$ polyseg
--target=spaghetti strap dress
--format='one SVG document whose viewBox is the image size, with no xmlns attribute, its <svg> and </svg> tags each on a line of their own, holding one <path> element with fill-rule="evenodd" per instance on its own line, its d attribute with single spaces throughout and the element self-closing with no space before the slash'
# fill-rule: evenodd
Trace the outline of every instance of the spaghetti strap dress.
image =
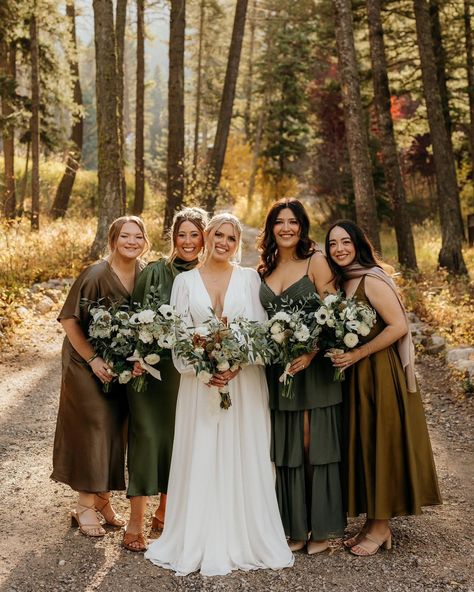
<svg viewBox="0 0 474 592">
<path fill-rule="evenodd" d="M 279 507 L 286 535 L 295 541 L 306 540 L 309 532 L 313 541 L 342 536 L 346 522 L 342 500 L 341 471 L 342 398 L 340 383 L 333 382 L 333 369 L 328 359 L 318 354 L 307 368 L 294 376 L 294 399 L 282 397 L 282 384 L 278 380 L 284 369 L 278 364 L 267 367 L 267 376 L 272 427 L 271 455 L 276 467 L 276 488 Z M 287 299 L 296 302 L 313 297 L 317 292 L 307 273 L 277 296 L 263 280 L 260 289 L 260 301 L 270 317 L 278 310 L 282 310 Z M 310 435 L 309 458 L 305 459 L 304 446 L 304 412 L 309 411 Z M 314 309 L 314 304 L 309 302 L 306 306 Z"/>
<path fill-rule="evenodd" d="M 363 359 L 346 371 L 347 377 L 344 386 L 344 430 L 346 442 L 344 464 L 344 495 L 349 517 L 355 517 L 365 512 L 368 519 L 388 519 L 398 516 L 421 514 L 422 507 L 440 504 L 441 500 L 433 457 L 420 391 L 408 392 L 403 367 L 395 344 L 374 353 Z M 370 342 L 387 327 L 379 315 L 368 336 L 361 339 L 362 343 Z M 371 306 L 365 292 L 365 278 L 363 277 L 355 293 L 356 299 Z"/>
</svg>

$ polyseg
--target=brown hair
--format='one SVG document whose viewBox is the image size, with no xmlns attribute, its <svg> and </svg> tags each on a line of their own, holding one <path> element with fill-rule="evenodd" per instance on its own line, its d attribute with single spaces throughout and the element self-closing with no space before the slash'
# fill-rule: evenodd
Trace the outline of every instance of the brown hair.
<svg viewBox="0 0 474 592">
<path fill-rule="evenodd" d="M 122 216 L 114 220 L 111 224 L 109 228 L 108 235 L 108 242 L 109 250 L 111 253 L 113 252 L 118 238 L 124 224 L 129 223 L 135 223 L 139 228 L 143 235 L 145 242 L 145 247 L 142 253 L 142 255 L 149 250 L 150 246 L 150 242 L 142 219 L 137 216 L 130 215 L 128 216 Z"/>
<path fill-rule="evenodd" d="M 171 244 L 171 248 L 168 257 L 168 263 L 171 264 L 176 257 L 176 242 L 180 227 L 183 222 L 188 221 L 192 223 L 202 235 L 204 244 L 204 233 L 206 226 L 208 223 L 208 215 L 206 211 L 198 207 L 186 207 L 176 212 L 175 212 L 169 234 Z"/>
</svg>

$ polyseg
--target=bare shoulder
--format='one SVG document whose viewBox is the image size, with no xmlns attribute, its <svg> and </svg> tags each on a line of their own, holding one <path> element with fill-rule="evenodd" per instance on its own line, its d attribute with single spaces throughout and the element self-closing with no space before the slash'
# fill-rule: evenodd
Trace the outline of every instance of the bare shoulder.
<svg viewBox="0 0 474 592">
<path fill-rule="evenodd" d="M 328 270 L 330 269 L 328 264 L 326 255 L 322 251 L 318 250 L 311 257 L 310 265 L 310 269 L 315 271 L 315 272 L 319 271 Z"/>
</svg>

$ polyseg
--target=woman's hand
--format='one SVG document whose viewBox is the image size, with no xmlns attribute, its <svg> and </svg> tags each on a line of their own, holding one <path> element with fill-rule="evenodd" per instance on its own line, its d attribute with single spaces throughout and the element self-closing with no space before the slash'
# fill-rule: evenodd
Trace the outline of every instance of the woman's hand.
<svg viewBox="0 0 474 592">
<path fill-rule="evenodd" d="M 90 366 L 94 374 L 100 379 L 102 383 L 106 383 L 110 382 L 113 378 L 112 371 L 109 365 L 99 356 L 90 362 Z"/>
<path fill-rule="evenodd" d="M 141 376 L 145 373 L 145 371 L 141 365 L 139 361 L 135 361 L 134 364 L 132 371 L 132 375 L 134 379 L 135 378 Z"/>
<path fill-rule="evenodd" d="M 289 369 L 288 370 L 289 374 L 293 376 L 299 372 L 307 368 L 312 361 L 315 356 L 317 351 L 309 353 L 303 354 L 293 360 Z"/>
<path fill-rule="evenodd" d="M 220 388 L 226 386 L 230 380 L 232 380 L 240 371 L 240 367 L 234 371 L 228 370 L 224 372 L 220 372 L 214 375 L 208 385 L 213 386 Z"/>
<path fill-rule="evenodd" d="M 352 365 L 356 363 L 364 357 L 362 350 L 358 348 L 353 350 L 347 351 L 343 353 L 331 356 L 331 360 L 334 366 L 342 370 L 343 371 L 348 368 Z"/>
</svg>

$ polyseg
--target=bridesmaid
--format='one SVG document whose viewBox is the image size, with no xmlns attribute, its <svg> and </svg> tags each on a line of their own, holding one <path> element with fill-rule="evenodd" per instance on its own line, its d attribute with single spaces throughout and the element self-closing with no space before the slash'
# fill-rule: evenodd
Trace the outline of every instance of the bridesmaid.
<svg viewBox="0 0 474 592">
<path fill-rule="evenodd" d="M 170 359 L 163 359 L 160 363 L 161 381 L 147 375 L 147 386 L 144 391 L 136 392 L 130 384 L 127 390 L 130 414 L 129 423 L 128 452 L 128 463 L 129 481 L 127 493 L 131 504 L 131 515 L 123 541 L 123 546 L 132 551 L 144 551 L 147 547 L 144 535 L 144 518 L 148 496 L 160 494 L 160 504 L 152 519 L 152 529 L 159 531 L 163 530 L 166 505 L 166 497 L 174 433 L 176 403 L 180 376 Z M 169 256 L 151 263 L 143 270 L 132 296 L 132 302 L 144 303 L 151 287 L 156 288 L 163 303 L 169 303 L 174 278 L 181 272 L 193 269 L 196 265 L 204 244 L 204 229 L 207 223 L 207 213 L 199 208 L 185 208 L 175 214 L 170 233 L 172 242 Z"/>
<path fill-rule="evenodd" d="M 381 546 L 390 549 L 392 537 L 388 519 L 397 516 L 420 514 L 422 506 L 441 504 L 433 457 L 422 403 L 414 372 L 414 351 L 405 310 L 394 282 L 384 270 L 364 232 L 352 221 L 340 220 L 331 227 L 326 238 L 326 247 L 337 285 L 344 289 L 346 294 L 372 306 L 377 312 L 377 321 L 367 337 L 361 339 L 360 347 L 333 357 L 334 366 L 342 369 L 351 368 L 345 383 L 345 421 L 347 445 L 345 497 L 349 516 L 354 517 L 366 513 L 366 524 L 357 535 L 344 542 L 354 555 L 363 556 L 375 555 Z"/>
<path fill-rule="evenodd" d="M 279 377 L 284 369 L 280 365 L 267 368 L 272 424 L 272 458 L 276 466 L 276 487 L 280 510 L 290 549 L 294 551 L 307 547 L 308 555 L 324 551 L 330 546 L 327 538 L 342 535 L 345 526 L 340 479 L 341 387 L 332 380 L 333 370 L 328 359 L 320 355 L 313 361 L 315 353 L 303 355 L 293 360 L 290 370 L 294 377 L 294 399 L 282 398 Z M 309 220 L 303 205 L 296 199 L 279 200 L 270 207 L 259 241 L 261 256 L 258 271 L 262 279 L 259 298 L 269 315 L 283 308 L 285 299 L 291 299 L 295 302 L 334 290 L 331 271 L 323 253 L 309 238 Z"/>
<path fill-rule="evenodd" d="M 79 493 L 78 503 L 72 514 L 72 524 L 78 526 L 82 534 L 95 537 L 105 536 L 105 531 L 97 517 L 96 510 L 100 512 L 107 523 L 114 526 L 125 526 L 125 520 L 115 513 L 110 503 L 110 490 L 125 489 L 124 473 L 125 433 L 127 414 L 126 392 L 116 381 L 107 395 L 102 392 L 102 384 L 111 380 L 109 365 L 93 349 L 87 338 L 88 328 L 91 318 L 88 307 L 82 304 L 82 299 L 110 304 L 114 302 L 128 302 L 140 269 L 138 258 L 147 249 L 149 244 L 143 222 L 137 216 L 124 216 L 115 220 L 110 226 L 108 238 L 110 253 L 109 257 L 86 268 L 74 282 L 58 318 L 66 333 L 62 353 L 62 382 L 54 445 L 52 479 L 66 484 Z"/>
</svg>

